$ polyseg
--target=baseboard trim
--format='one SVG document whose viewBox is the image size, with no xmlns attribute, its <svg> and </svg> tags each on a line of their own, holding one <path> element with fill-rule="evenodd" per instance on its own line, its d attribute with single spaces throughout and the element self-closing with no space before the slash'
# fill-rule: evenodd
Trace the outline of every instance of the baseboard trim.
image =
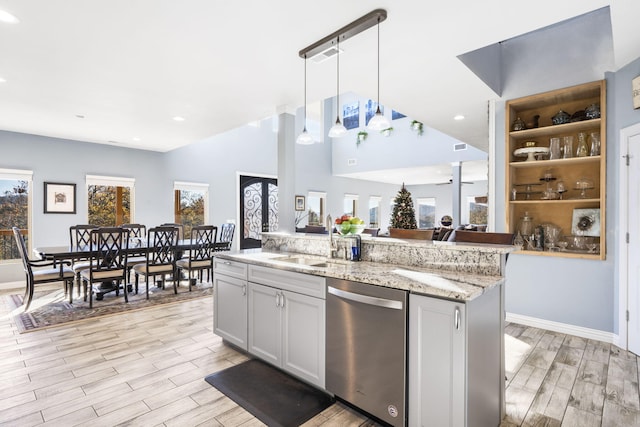
<svg viewBox="0 0 640 427">
<path fill-rule="evenodd" d="M 611 344 L 618 345 L 620 341 L 616 334 L 609 332 L 567 324 L 521 315 L 510 313 L 506 313 L 505 321 L 552 331 L 604 342 Z"/>
</svg>

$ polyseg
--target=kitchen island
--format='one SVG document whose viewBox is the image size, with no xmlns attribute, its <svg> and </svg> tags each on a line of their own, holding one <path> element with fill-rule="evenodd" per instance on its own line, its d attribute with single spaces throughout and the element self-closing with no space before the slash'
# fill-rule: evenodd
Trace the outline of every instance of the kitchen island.
<svg viewBox="0 0 640 427">
<path fill-rule="evenodd" d="M 327 256 L 348 239 L 338 238 L 331 244 L 329 236 L 294 234 L 264 233 L 262 249 L 217 254 L 214 263 L 214 331 L 227 341 L 322 389 L 326 389 L 325 378 L 327 344 L 336 325 L 329 328 L 331 318 L 326 320 L 327 281 L 336 279 L 379 287 L 401 290 L 408 294 L 408 315 L 402 343 L 408 351 L 399 361 L 408 384 L 408 397 L 388 406 L 392 418 L 387 418 L 387 405 L 379 410 L 353 403 L 392 425 L 440 425 L 473 426 L 498 425 L 504 413 L 504 351 L 503 334 L 504 270 L 507 254 L 515 249 L 509 246 L 457 244 L 448 242 L 410 241 L 386 238 L 363 238 L 361 248 L 362 261 L 354 262 Z"/>
</svg>

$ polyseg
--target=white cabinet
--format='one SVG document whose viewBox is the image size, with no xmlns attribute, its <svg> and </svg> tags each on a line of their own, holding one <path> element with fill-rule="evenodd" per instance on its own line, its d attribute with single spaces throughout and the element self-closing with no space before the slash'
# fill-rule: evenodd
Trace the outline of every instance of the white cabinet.
<svg viewBox="0 0 640 427">
<path fill-rule="evenodd" d="M 440 299 L 411 294 L 409 304 L 409 426 L 479 427 L 499 425 L 504 411 L 504 406 L 503 306 L 502 286 L 496 286 L 474 300 L 466 302 Z"/>
<path fill-rule="evenodd" d="M 465 426 L 465 322 L 465 304 L 410 294 L 409 332 L 409 424 L 413 426 Z"/>
<path fill-rule="evenodd" d="M 248 301 L 248 351 L 258 357 L 302 379 L 324 389 L 325 381 L 325 302 L 324 297 L 325 278 L 255 266 L 249 266 Z M 267 285 L 254 282 L 267 282 Z"/>
<path fill-rule="evenodd" d="M 214 333 L 243 350 L 247 350 L 247 264 L 231 261 L 214 259 Z"/>
</svg>

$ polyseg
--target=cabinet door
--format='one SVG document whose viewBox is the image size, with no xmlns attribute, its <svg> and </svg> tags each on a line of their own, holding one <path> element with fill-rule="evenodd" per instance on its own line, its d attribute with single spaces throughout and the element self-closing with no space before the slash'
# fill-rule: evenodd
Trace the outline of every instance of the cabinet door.
<svg viewBox="0 0 640 427">
<path fill-rule="evenodd" d="M 325 300 L 282 290 L 284 297 L 284 303 L 282 308 L 283 322 L 283 356 L 282 367 L 291 373 L 322 388 L 325 386 Z"/>
<path fill-rule="evenodd" d="M 253 354 L 262 359 L 277 366 L 281 366 L 281 350 L 282 346 L 281 337 L 281 333 L 282 325 L 280 304 L 283 299 L 282 291 L 274 288 L 249 282 L 248 285 L 248 319 L 249 323 L 248 328 L 248 351 Z"/>
<path fill-rule="evenodd" d="M 466 425 L 465 364 L 466 360 L 465 331 L 465 305 L 460 303 L 415 295 L 410 295 L 409 311 L 409 426 L 441 426 L 454 427 Z"/>
<path fill-rule="evenodd" d="M 247 349 L 247 281 L 219 274 L 214 274 L 214 332 L 219 336 L 246 351 Z"/>
</svg>

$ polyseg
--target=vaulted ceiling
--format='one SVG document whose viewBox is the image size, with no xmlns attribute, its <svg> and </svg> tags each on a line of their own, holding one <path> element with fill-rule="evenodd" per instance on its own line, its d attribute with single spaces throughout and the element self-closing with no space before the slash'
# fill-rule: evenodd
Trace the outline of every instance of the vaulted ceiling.
<svg viewBox="0 0 640 427">
<path fill-rule="evenodd" d="M 505 2 L 500 0 L 441 2 L 382 0 L 377 3 L 330 0 L 311 2 L 292 0 L 268 1 L 162 0 L 2 0 L 0 8 L 18 17 L 19 24 L 0 23 L 0 113 L 0 129 L 20 132 L 159 151 L 165 151 L 218 134 L 286 109 L 292 112 L 303 104 L 303 62 L 297 52 L 375 8 L 387 9 L 388 17 L 380 26 L 380 102 L 475 147 L 487 148 L 487 101 L 498 96 L 460 60 L 458 56 L 603 7 L 610 6 L 615 71 L 640 55 L 640 33 L 637 29 L 640 2 L 588 0 Z M 366 30 L 341 45 L 341 89 L 376 99 L 376 31 Z M 318 101 L 335 95 L 335 59 L 318 64 L 308 63 L 308 102 Z M 459 113 L 466 117 L 461 121 L 452 120 Z"/>
</svg>

